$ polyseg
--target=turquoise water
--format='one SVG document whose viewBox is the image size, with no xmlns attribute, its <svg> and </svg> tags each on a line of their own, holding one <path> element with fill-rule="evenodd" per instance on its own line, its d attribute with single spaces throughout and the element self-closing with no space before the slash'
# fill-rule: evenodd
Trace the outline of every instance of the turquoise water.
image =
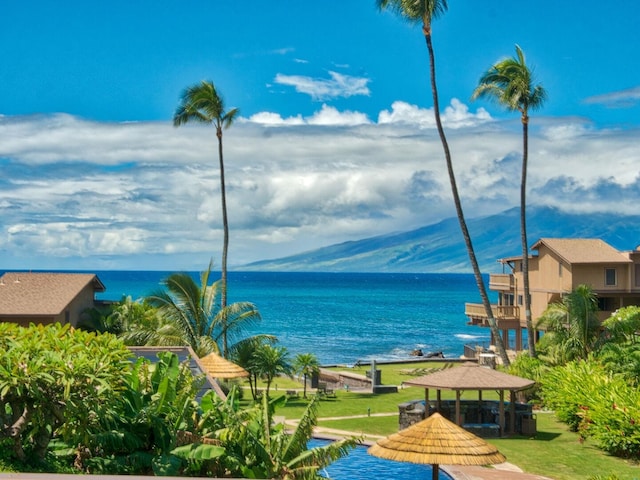
<svg viewBox="0 0 640 480">
<path fill-rule="evenodd" d="M 409 480 L 432 479 L 432 467 L 428 465 L 422 465 L 386 460 L 368 455 L 366 447 L 358 447 L 350 452 L 349 456 L 338 460 L 325 469 L 322 475 L 335 480 L 364 480 L 375 479 Z M 313 440 L 309 445 L 311 447 L 320 446 L 328 442 L 321 440 Z M 440 470 L 438 476 L 439 480 L 451 480 L 450 476 Z"/>
<path fill-rule="evenodd" d="M 464 302 L 480 302 L 473 276 L 469 274 L 282 273 L 278 272 L 229 272 L 229 301 L 250 301 L 257 306 L 262 316 L 262 322 L 247 333 L 266 333 L 276 335 L 283 346 L 287 347 L 292 354 L 313 352 L 323 364 L 340 363 L 351 364 L 359 360 L 385 360 L 406 359 L 412 349 L 421 348 L 424 352 L 443 351 L 446 357 L 459 357 L 465 343 L 489 344 L 489 330 L 468 325 L 464 312 Z M 118 300 L 124 295 L 131 295 L 134 299 L 144 296 L 161 287 L 160 282 L 171 272 L 103 271 L 96 273 L 108 289 L 98 298 Z"/>
</svg>

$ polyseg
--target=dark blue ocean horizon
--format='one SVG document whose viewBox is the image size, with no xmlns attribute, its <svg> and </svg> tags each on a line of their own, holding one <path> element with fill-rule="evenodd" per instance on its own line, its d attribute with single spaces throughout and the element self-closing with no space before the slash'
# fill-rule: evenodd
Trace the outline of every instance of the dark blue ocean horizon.
<svg viewBox="0 0 640 480">
<path fill-rule="evenodd" d="M 479 303 L 480 299 L 473 274 L 439 273 L 339 273 L 315 272 L 253 272 L 229 271 L 228 302 L 247 301 L 256 304 L 263 320 L 248 330 L 247 334 L 261 333 L 275 335 L 281 345 L 286 347 L 292 355 L 310 352 L 315 354 L 322 364 L 353 364 L 359 361 L 377 361 L 411 359 L 409 352 L 419 348 L 425 353 L 442 351 L 446 357 L 456 358 L 462 355 L 465 344 L 489 346 L 489 329 L 467 325 L 467 318 L 464 314 L 465 302 Z M 107 291 L 97 294 L 97 299 L 118 301 L 127 295 L 137 300 L 162 288 L 162 281 L 175 271 L 92 270 L 106 287 Z M 189 272 L 199 284 L 200 272 Z M 213 272 L 212 278 L 219 279 L 219 272 Z"/>
<path fill-rule="evenodd" d="M 228 302 L 245 301 L 254 303 L 261 313 L 262 321 L 249 330 L 250 334 L 263 333 L 277 336 L 281 345 L 286 347 L 292 355 L 309 352 L 314 353 L 322 364 L 353 364 L 359 360 L 372 361 L 409 359 L 411 350 L 421 349 L 425 352 L 442 351 L 446 357 L 460 357 L 465 343 L 489 345 L 489 329 L 468 325 L 464 310 L 465 302 L 480 302 L 473 274 L 433 273 L 425 274 L 403 273 L 333 273 L 311 272 L 251 272 L 229 271 Z M 106 287 L 106 291 L 98 295 L 100 299 L 119 300 L 124 296 L 130 296 L 135 300 L 162 288 L 161 282 L 173 271 L 94 271 Z M 189 272 L 199 283 L 200 272 Z"/>
</svg>

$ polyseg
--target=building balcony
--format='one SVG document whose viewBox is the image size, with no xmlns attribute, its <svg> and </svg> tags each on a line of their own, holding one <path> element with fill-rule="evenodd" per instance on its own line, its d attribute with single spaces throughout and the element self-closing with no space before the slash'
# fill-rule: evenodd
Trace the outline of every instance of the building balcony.
<svg viewBox="0 0 640 480">
<path fill-rule="evenodd" d="M 494 318 L 497 322 L 499 328 L 518 328 L 520 325 L 520 306 L 515 306 L 491 305 L 492 313 Z M 488 326 L 488 318 L 483 304 L 477 304 L 465 303 L 465 314 L 469 319 L 469 324 L 473 325 Z"/>
<path fill-rule="evenodd" d="M 495 291 L 513 291 L 515 288 L 515 284 L 514 275 L 510 274 L 490 274 L 489 285 L 490 290 Z"/>
</svg>

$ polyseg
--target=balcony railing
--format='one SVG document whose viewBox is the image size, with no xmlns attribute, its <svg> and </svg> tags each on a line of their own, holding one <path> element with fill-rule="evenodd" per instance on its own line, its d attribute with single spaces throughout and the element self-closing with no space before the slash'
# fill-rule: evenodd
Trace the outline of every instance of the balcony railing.
<svg viewBox="0 0 640 480">
<path fill-rule="evenodd" d="M 492 313 L 495 319 L 516 320 L 520 319 L 520 310 L 519 306 L 513 306 L 491 305 Z M 482 304 L 475 304 L 465 303 L 465 315 L 471 318 L 486 319 L 487 317 L 485 309 Z"/>
<path fill-rule="evenodd" d="M 514 289 L 515 282 L 514 281 L 514 276 L 510 274 L 490 274 L 489 288 L 494 291 L 509 291 Z"/>
</svg>

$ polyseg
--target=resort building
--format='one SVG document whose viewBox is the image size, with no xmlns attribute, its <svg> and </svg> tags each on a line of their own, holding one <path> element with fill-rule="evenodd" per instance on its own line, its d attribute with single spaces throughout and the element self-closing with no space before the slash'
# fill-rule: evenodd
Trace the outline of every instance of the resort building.
<svg viewBox="0 0 640 480">
<path fill-rule="evenodd" d="M 625 306 L 640 305 L 640 246 L 632 251 L 619 251 L 600 239 L 564 239 L 544 238 L 537 241 L 531 248 L 534 254 L 529 257 L 529 277 L 532 319 L 535 323 L 550 303 L 561 301 L 563 295 L 571 292 L 581 284 L 589 285 L 597 295 L 599 307 L 598 315 L 601 321 L 606 319 L 617 309 Z M 492 306 L 492 313 L 503 336 L 507 348 L 522 349 L 522 330 L 526 328 L 523 287 L 522 256 L 515 256 L 497 260 L 503 265 L 503 274 L 490 274 L 489 289 L 498 293 L 498 303 Z M 488 326 L 487 316 L 482 304 L 465 304 L 465 313 L 473 325 Z"/>
<path fill-rule="evenodd" d="M 17 323 L 24 326 L 31 324 L 49 324 L 56 323 L 77 325 L 84 311 L 96 306 L 95 293 L 105 291 L 105 287 L 95 274 L 81 273 L 8 272 L 0 277 L 0 321 Z"/>
</svg>

